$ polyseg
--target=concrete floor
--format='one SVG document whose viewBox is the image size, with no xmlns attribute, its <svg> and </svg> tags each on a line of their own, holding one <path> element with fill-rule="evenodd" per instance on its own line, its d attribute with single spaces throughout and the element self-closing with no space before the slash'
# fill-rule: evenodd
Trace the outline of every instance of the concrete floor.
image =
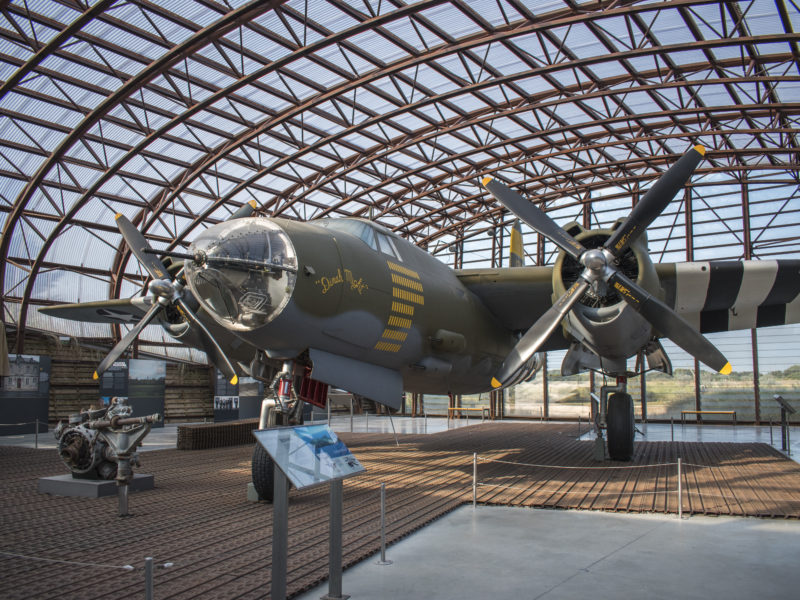
<svg viewBox="0 0 800 600">
<path fill-rule="evenodd" d="M 354 599 L 406 600 L 410 598 L 453 599 L 489 598 L 493 600 L 603 598 L 685 598 L 710 599 L 796 598 L 800 584 L 800 572 L 795 565 L 800 547 L 800 522 L 741 518 L 693 516 L 679 521 L 676 516 L 545 510 L 508 507 L 465 506 L 387 549 L 388 567 L 376 564 L 379 557 L 373 557 L 344 572 L 341 591 Z M 329 591 L 326 583 L 298 597 L 302 600 L 317 600 Z"/>
</svg>

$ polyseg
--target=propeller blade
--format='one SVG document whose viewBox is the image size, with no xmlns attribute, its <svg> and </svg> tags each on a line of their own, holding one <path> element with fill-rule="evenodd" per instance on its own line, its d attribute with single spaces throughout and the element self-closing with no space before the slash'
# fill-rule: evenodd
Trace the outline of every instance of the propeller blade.
<svg viewBox="0 0 800 600">
<path fill-rule="evenodd" d="M 145 268 L 152 278 L 157 279 L 164 279 L 169 277 L 166 269 L 163 264 L 155 255 L 146 253 L 145 249 L 151 250 L 151 248 L 139 230 L 123 214 L 119 213 L 116 216 L 116 222 L 117 226 L 132 252 Z"/>
<path fill-rule="evenodd" d="M 492 388 L 499 388 L 506 384 L 544 343 L 558 326 L 566 314 L 583 295 L 589 286 L 588 282 L 580 278 L 551 306 L 516 344 L 491 382 Z"/>
<path fill-rule="evenodd" d="M 230 215 L 227 220 L 232 220 L 242 218 L 251 217 L 257 207 L 256 201 L 251 199 Z"/>
<path fill-rule="evenodd" d="M 152 321 L 155 316 L 163 307 L 159 303 L 154 303 L 140 321 L 115 345 L 98 366 L 93 375 L 93 379 L 96 380 L 116 361 L 138 336 L 141 331 Z"/>
<path fill-rule="evenodd" d="M 610 282 L 630 306 L 636 310 L 646 319 L 663 335 L 667 337 L 682 349 L 710 367 L 723 374 L 728 375 L 732 370 L 732 366 L 720 351 L 684 319 L 665 304 L 644 290 L 620 272 L 616 271 L 610 278 Z"/>
<path fill-rule="evenodd" d="M 533 203 L 525 199 L 502 183 L 490 177 L 486 177 L 482 181 L 483 185 L 495 198 L 499 202 L 536 231 L 554 243 L 577 261 L 585 250 L 584 246 L 577 241 Z"/>
<path fill-rule="evenodd" d="M 238 377 L 232 365 L 217 342 L 208 330 L 198 318 L 194 312 L 182 298 L 177 298 L 176 303 L 181 312 L 195 329 L 199 336 L 204 350 L 211 360 L 223 373 L 233 386 L 238 383 Z"/>
<path fill-rule="evenodd" d="M 661 213 L 685 185 L 703 158 L 705 151 L 704 146 L 696 145 L 687 152 L 660 177 L 634 208 L 625 222 L 618 227 L 604 245 L 615 257 L 620 255 L 634 240 L 638 238 Z"/>
</svg>

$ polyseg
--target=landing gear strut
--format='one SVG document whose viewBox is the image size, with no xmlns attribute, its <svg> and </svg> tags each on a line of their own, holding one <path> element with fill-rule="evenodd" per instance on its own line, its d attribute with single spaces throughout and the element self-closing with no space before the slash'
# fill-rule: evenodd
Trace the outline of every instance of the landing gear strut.
<svg viewBox="0 0 800 600">
<path fill-rule="evenodd" d="M 273 393 L 274 398 L 265 398 L 262 402 L 259 429 L 303 424 L 303 401 L 298 398 L 294 389 L 294 362 L 286 361 L 282 370 L 275 378 L 270 388 Z M 272 503 L 274 492 L 274 462 L 261 444 L 255 443 L 251 464 L 252 483 L 260 499 Z"/>
<path fill-rule="evenodd" d="M 595 418 L 595 429 L 597 434 L 595 458 L 602 460 L 603 456 L 603 438 L 602 429 L 605 424 L 607 436 L 608 455 L 611 460 L 622 461 L 630 461 L 633 456 L 635 427 L 633 400 L 626 390 L 626 377 L 618 377 L 616 386 L 602 386 L 600 394 L 600 405 Z"/>
</svg>

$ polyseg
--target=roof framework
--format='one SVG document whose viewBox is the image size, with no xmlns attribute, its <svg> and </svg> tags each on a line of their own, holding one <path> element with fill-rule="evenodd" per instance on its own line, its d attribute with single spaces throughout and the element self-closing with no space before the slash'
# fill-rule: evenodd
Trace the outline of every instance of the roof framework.
<svg viewBox="0 0 800 600">
<path fill-rule="evenodd" d="M 504 238 L 512 219 L 478 184 L 489 173 L 526 193 L 562 223 L 574 220 L 591 227 L 606 226 L 627 213 L 641 192 L 692 144 L 702 143 L 709 151 L 683 198 L 677 198 L 650 230 L 650 249 L 659 260 L 795 257 L 800 249 L 798 125 L 800 111 L 800 6 L 792 0 L 717 1 L 425 0 L 410 4 L 398 0 L 190 1 L 179 4 L 141 0 L 19 0 L 0 7 L 0 273 L 3 320 L 21 330 L 32 328 L 79 337 L 112 338 L 120 333 L 110 326 L 69 324 L 38 314 L 37 305 L 139 295 L 144 276 L 113 225 L 116 212 L 127 214 L 155 248 L 186 246 L 198 233 L 253 198 L 262 213 L 294 219 L 354 216 L 371 217 L 457 267 L 502 265 Z M 177 348 L 152 326 L 142 341 L 171 356 L 198 359 L 201 355 Z M 526 250 L 534 264 L 551 261 L 556 248 L 528 231 Z"/>
</svg>

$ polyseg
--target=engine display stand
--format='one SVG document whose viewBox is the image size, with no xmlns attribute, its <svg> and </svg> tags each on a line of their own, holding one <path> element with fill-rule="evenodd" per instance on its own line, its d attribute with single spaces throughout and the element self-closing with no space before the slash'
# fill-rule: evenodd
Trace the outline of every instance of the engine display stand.
<svg viewBox="0 0 800 600">
<path fill-rule="evenodd" d="M 116 480 L 99 480 L 74 478 L 70 473 L 56 476 L 43 477 L 38 480 L 38 492 L 54 495 L 72 497 L 97 498 L 118 495 L 118 486 Z M 130 492 L 154 490 L 154 474 L 134 474 L 128 485 Z"/>
</svg>

